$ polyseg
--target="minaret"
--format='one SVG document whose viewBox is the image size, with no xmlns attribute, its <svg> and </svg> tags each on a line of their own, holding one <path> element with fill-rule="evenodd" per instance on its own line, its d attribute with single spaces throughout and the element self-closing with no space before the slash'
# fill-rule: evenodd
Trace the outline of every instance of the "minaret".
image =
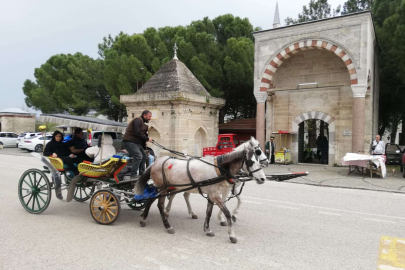
<svg viewBox="0 0 405 270">
<path fill-rule="evenodd" d="M 178 48 L 176 43 L 175 43 L 173 48 L 174 50 L 174 55 L 173 59 L 178 59 L 177 56 L 177 52 Z"/>
<path fill-rule="evenodd" d="M 276 8 L 274 18 L 273 24 L 273 28 L 277 28 L 281 26 L 280 21 L 279 11 L 278 6 L 278 2 L 276 2 Z"/>
</svg>

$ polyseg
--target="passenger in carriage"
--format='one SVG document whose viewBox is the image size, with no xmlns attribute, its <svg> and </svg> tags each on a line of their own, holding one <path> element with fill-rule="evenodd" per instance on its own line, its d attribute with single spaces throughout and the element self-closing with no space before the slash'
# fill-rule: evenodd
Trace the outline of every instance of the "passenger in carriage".
<svg viewBox="0 0 405 270">
<path fill-rule="evenodd" d="M 76 128 L 75 130 L 73 139 L 67 142 L 67 144 L 71 153 L 77 156 L 77 158 L 79 161 L 79 163 L 83 162 L 84 160 L 93 162 L 93 159 L 86 155 L 85 150 L 89 147 L 83 137 L 83 132 L 82 128 Z"/>
<path fill-rule="evenodd" d="M 74 166 L 74 163 L 78 164 L 79 162 L 75 155 L 71 154 L 66 143 L 62 143 L 63 137 L 63 136 L 61 132 L 56 130 L 53 134 L 52 139 L 51 141 L 47 143 L 43 154 L 45 156 L 49 156 L 55 158 L 60 158 L 63 162 L 69 169 L 69 170 L 73 171 L 75 175 L 79 174 L 78 168 Z"/>
<path fill-rule="evenodd" d="M 86 155 L 91 158 L 95 158 L 94 159 L 95 162 L 100 162 L 101 147 L 103 147 L 102 157 L 101 157 L 103 160 L 107 158 L 111 157 L 116 154 L 116 150 L 114 146 L 113 145 L 113 140 L 111 136 L 112 135 L 106 134 L 105 133 L 103 141 L 101 136 L 98 137 L 98 145 L 93 147 L 90 147 L 85 150 Z"/>
</svg>

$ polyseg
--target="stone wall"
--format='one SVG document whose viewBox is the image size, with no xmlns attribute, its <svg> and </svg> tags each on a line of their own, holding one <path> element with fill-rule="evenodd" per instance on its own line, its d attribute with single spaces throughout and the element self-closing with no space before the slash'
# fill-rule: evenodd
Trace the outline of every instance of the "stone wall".
<svg viewBox="0 0 405 270">
<path fill-rule="evenodd" d="M 7 115 L 3 115 L 5 116 L 0 116 L 1 126 L 1 131 L 4 132 L 13 132 L 19 134 L 23 132 L 28 132 L 26 131 L 34 132 L 35 130 L 35 116 L 29 116 Z"/>
<path fill-rule="evenodd" d="M 302 51 L 296 54 L 287 59 L 278 69 L 273 77 L 275 89 L 297 89 L 298 84 L 318 82 L 318 86 L 350 85 L 350 76 L 346 66 L 343 61 L 332 52 L 316 49 Z"/>
<path fill-rule="evenodd" d="M 330 148 L 333 148 L 334 158 L 331 164 L 338 163 L 342 157 L 351 150 L 351 136 L 343 136 L 343 130 L 352 130 L 352 109 L 353 97 L 350 84 L 350 76 L 344 62 L 330 51 L 316 50 L 306 50 L 298 53 L 286 60 L 279 68 L 274 77 L 274 84 L 275 88 L 269 90 L 272 94 L 272 105 L 267 107 L 273 107 L 273 119 L 272 123 L 267 125 L 267 133 L 269 138 L 271 132 L 281 130 L 292 130 L 292 123 L 296 117 L 308 112 L 313 111 L 323 112 L 333 118 L 335 130 L 334 137 L 334 141 L 330 141 Z M 310 89 L 303 87 L 296 91 L 298 83 L 309 83 L 312 82 L 318 82 L 318 87 L 312 85 Z M 291 149 L 292 147 L 291 139 L 286 146 Z"/>
<path fill-rule="evenodd" d="M 268 138 L 273 131 L 283 130 L 292 131 L 292 123 L 296 117 L 301 115 L 307 112 L 314 111 L 322 112 L 330 116 L 334 119 L 335 131 L 335 137 L 334 142 L 329 142 L 334 144 L 329 146 L 334 148 L 335 155 L 335 159 L 332 164 L 339 163 L 342 157 L 351 150 L 351 136 L 343 136 L 343 130 L 352 130 L 352 105 L 353 99 L 350 86 L 341 86 L 343 87 L 322 88 L 314 90 L 292 91 L 281 91 L 272 96 L 274 111 L 273 125 L 268 126 L 266 133 Z M 292 148 L 291 139 L 285 147 Z"/>
<path fill-rule="evenodd" d="M 367 37 L 370 33 L 370 25 L 372 25 L 371 15 L 368 12 L 354 16 L 338 17 L 332 19 L 298 25 L 291 27 L 280 28 L 259 32 L 254 34 L 255 40 L 255 71 L 254 75 L 255 87 L 254 92 L 260 92 L 261 79 L 271 60 L 285 47 L 295 42 L 302 41 L 309 39 L 322 40 L 335 44 L 346 51 L 352 60 L 357 72 L 358 82 L 360 84 L 366 83 L 367 71 L 367 66 L 369 59 L 367 52 L 368 47 Z"/>
<path fill-rule="evenodd" d="M 193 155 L 198 155 L 202 156 L 202 147 L 215 146 L 218 134 L 218 110 L 212 107 L 186 104 L 171 104 L 168 102 L 163 104 L 148 105 L 146 104 L 134 107 L 127 105 L 128 117 L 128 124 L 132 119 L 132 114 L 136 117 L 141 115 L 142 111 L 146 109 L 157 112 L 157 119 L 151 120 L 149 124 L 150 130 L 152 129 L 150 136 L 161 144 L 170 149 L 187 153 Z M 157 149 L 153 147 L 156 151 L 162 155 L 166 155 L 169 153 Z M 198 141 L 204 144 L 199 146 L 196 150 L 196 139 L 202 138 Z M 152 135 L 158 136 L 160 138 L 153 138 Z"/>
</svg>

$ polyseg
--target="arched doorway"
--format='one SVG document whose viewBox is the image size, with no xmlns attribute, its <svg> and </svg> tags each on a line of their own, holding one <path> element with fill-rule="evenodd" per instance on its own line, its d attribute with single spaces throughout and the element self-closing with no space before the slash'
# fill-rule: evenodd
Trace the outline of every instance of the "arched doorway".
<svg viewBox="0 0 405 270">
<path fill-rule="evenodd" d="M 298 137 L 298 163 L 324 164 L 328 164 L 328 155 L 329 145 L 328 141 L 329 135 L 329 125 L 325 121 L 317 119 L 311 119 L 303 121 L 299 124 Z"/>
<path fill-rule="evenodd" d="M 317 111 L 310 111 L 297 116 L 292 123 L 292 130 L 296 135 L 293 137 L 291 153 L 292 151 L 292 158 L 294 163 L 305 162 L 304 152 L 306 148 L 305 143 L 308 143 L 309 148 L 316 153 L 317 146 L 316 145 L 316 140 L 322 132 L 327 141 L 328 156 L 327 157 L 328 165 L 332 165 L 336 163 L 335 158 L 335 119 L 329 115 L 325 113 Z M 320 164 L 319 160 L 318 162 L 313 162 Z"/>
<path fill-rule="evenodd" d="M 196 132 L 194 136 L 194 140 L 195 144 L 194 153 L 195 156 L 202 156 L 204 147 L 207 147 L 207 135 L 205 131 L 200 127 Z"/>
<path fill-rule="evenodd" d="M 161 138 L 160 134 L 155 128 L 151 127 L 150 127 L 148 131 L 148 133 L 149 137 L 154 139 L 157 143 L 161 144 Z M 160 151 L 161 149 L 155 145 L 153 144 L 151 144 L 147 147 L 150 147 L 154 152 L 156 156 L 156 157 L 160 157 Z"/>
</svg>

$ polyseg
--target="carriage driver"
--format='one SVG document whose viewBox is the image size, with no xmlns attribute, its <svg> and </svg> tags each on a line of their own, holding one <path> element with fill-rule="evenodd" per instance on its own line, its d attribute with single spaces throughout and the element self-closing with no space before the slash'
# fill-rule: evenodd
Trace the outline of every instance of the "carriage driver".
<svg viewBox="0 0 405 270">
<path fill-rule="evenodd" d="M 145 110 L 140 117 L 136 117 L 129 123 L 123 138 L 123 145 L 129 154 L 129 156 L 133 158 L 131 174 L 131 179 L 135 179 L 144 173 L 146 160 L 147 157 L 145 152 L 146 148 L 146 142 L 152 142 L 152 138 L 148 138 L 148 126 L 144 123 L 148 123 L 151 119 L 152 115 L 151 111 Z M 139 175 L 136 174 L 139 169 Z"/>
</svg>

